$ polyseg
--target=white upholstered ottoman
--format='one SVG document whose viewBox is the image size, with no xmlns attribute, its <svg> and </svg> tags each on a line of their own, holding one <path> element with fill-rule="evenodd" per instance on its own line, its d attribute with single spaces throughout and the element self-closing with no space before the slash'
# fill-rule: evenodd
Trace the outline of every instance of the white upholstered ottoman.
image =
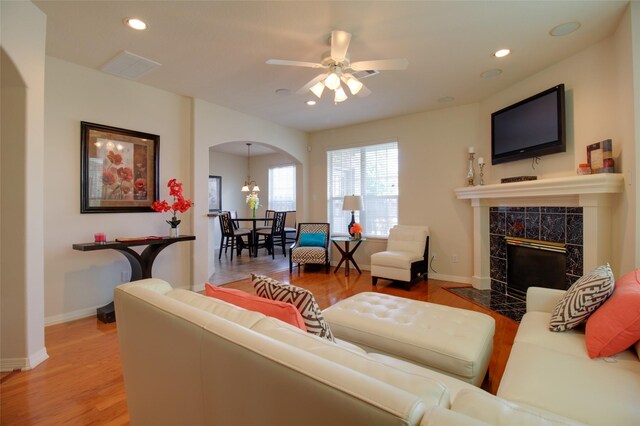
<svg viewBox="0 0 640 426">
<path fill-rule="evenodd" d="M 324 310 L 323 315 L 328 322 L 335 337 L 352 342 L 371 352 L 378 352 L 398 357 L 478 386 L 480 386 L 487 371 L 492 352 L 495 322 L 492 317 L 483 313 L 398 297 L 379 293 L 365 292 L 350 297 Z"/>
</svg>

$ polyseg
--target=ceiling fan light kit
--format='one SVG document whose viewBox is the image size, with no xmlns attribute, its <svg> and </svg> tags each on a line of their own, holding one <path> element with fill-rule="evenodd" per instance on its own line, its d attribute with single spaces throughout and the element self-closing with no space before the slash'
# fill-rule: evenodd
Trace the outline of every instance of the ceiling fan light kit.
<svg viewBox="0 0 640 426">
<path fill-rule="evenodd" d="M 363 61 L 351 63 L 347 52 L 351 38 L 351 34 L 344 31 L 331 31 L 331 48 L 330 53 L 324 55 L 321 63 L 316 63 L 276 59 L 270 59 L 266 61 L 267 64 L 319 68 L 327 70 L 310 81 L 297 91 L 298 95 L 310 91 L 320 99 L 326 87 L 334 92 L 334 103 L 342 102 L 349 99 L 341 83 L 344 82 L 352 95 L 366 96 L 372 93 L 350 72 L 365 72 L 364 76 L 376 75 L 379 70 L 405 70 L 408 65 L 407 59 L 395 59 Z"/>
</svg>

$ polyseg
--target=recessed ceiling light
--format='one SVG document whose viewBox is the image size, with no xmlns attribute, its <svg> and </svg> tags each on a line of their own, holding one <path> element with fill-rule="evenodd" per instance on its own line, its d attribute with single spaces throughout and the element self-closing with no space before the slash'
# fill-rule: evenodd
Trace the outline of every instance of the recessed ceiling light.
<svg viewBox="0 0 640 426">
<path fill-rule="evenodd" d="M 448 96 L 444 96 L 446 97 L 442 97 L 437 100 L 438 103 L 449 103 L 453 101 L 454 99 L 454 97 Z"/>
<path fill-rule="evenodd" d="M 580 28 L 581 24 L 580 22 L 569 22 L 558 25 L 550 30 L 549 33 L 552 36 L 562 36 L 567 35 L 575 31 Z"/>
<path fill-rule="evenodd" d="M 137 30 L 143 30 L 147 28 L 147 27 L 146 23 L 139 19 L 135 18 L 124 18 L 124 23 L 130 27 Z"/>
<path fill-rule="evenodd" d="M 290 95 L 290 90 L 282 88 L 280 89 L 275 90 L 276 95 L 283 97 Z"/>
<path fill-rule="evenodd" d="M 314 100 L 308 100 L 307 102 L 306 100 L 306 105 L 310 106 L 314 106 L 316 105 L 316 101 Z"/>
<path fill-rule="evenodd" d="M 488 70 L 482 73 L 481 72 L 481 77 L 486 78 L 492 78 L 498 76 L 502 73 L 502 70 L 500 69 L 491 69 L 493 70 Z"/>
<path fill-rule="evenodd" d="M 494 52 L 493 56 L 500 58 L 504 57 L 510 54 L 512 52 L 508 49 L 501 49 L 495 52 Z"/>
</svg>

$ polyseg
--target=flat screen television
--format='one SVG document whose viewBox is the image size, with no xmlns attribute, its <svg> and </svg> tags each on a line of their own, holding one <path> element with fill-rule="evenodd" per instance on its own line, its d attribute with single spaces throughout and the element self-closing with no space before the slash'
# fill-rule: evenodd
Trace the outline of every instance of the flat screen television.
<svg viewBox="0 0 640 426">
<path fill-rule="evenodd" d="M 491 130 L 492 164 L 496 164 L 566 151 L 565 125 L 564 84 L 560 84 L 491 114 Z"/>
</svg>

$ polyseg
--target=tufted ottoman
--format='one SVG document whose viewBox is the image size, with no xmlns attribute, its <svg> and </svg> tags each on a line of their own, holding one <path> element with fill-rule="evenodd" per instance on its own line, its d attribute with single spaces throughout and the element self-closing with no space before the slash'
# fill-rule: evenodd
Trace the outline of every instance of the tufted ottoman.
<svg viewBox="0 0 640 426">
<path fill-rule="evenodd" d="M 323 315 L 328 322 L 335 337 L 355 343 L 368 351 L 382 353 L 398 357 L 478 386 L 483 382 L 492 353 L 495 322 L 491 316 L 482 313 L 378 293 L 366 292 L 352 296 L 324 310 Z"/>
</svg>

